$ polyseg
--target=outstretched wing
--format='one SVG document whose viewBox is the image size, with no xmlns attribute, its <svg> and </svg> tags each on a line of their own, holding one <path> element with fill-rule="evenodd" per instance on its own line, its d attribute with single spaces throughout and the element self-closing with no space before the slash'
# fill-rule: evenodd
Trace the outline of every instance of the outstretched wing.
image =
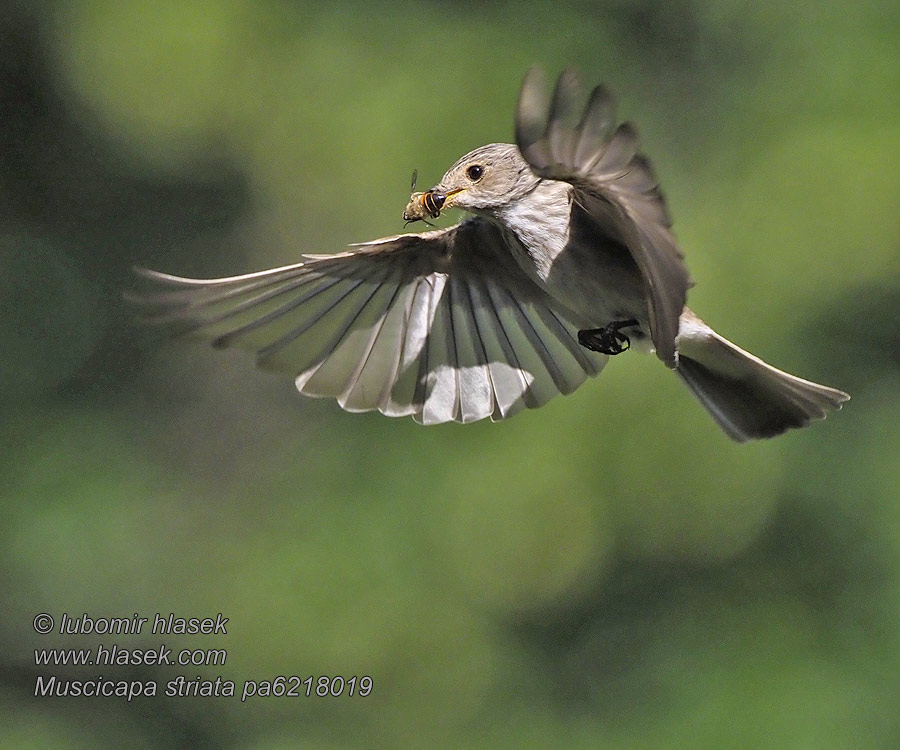
<svg viewBox="0 0 900 750">
<path fill-rule="evenodd" d="M 295 374 L 297 388 L 306 395 L 336 398 L 341 407 L 352 412 L 377 410 L 389 416 L 411 415 L 424 424 L 507 418 L 524 407 L 538 408 L 559 392 L 568 394 L 603 367 L 607 358 L 581 348 L 576 339 L 578 325 L 516 267 L 497 229 L 483 219 L 472 219 L 449 229 L 391 237 L 360 245 L 352 251 L 330 256 L 307 256 L 298 264 L 252 274 L 213 280 L 193 280 L 146 270 L 138 271 L 148 289 L 128 295 L 141 308 L 145 319 L 211 338 L 215 347 L 240 347 L 255 351 L 260 367 Z"/>
<path fill-rule="evenodd" d="M 677 364 L 676 343 L 678 321 L 685 304 L 687 291 L 691 284 L 682 254 L 670 229 L 671 223 L 662 194 L 648 159 L 637 152 L 639 137 L 630 122 L 616 126 L 615 100 L 604 86 L 593 88 L 580 120 L 576 123 L 581 95 L 576 74 L 571 69 L 560 74 L 552 100 L 548 101 L 546 84 L 539 69 L 531 68 L 524 81 L 516 113 L 516 140 L 521 153 L 539 177 L 570 182 L 575 188 L 574 202 L 602 231 L 626 247 L 641 271 L 645 284 L 651 335 L 658 357 L 672 368 Z"/>
</svg>

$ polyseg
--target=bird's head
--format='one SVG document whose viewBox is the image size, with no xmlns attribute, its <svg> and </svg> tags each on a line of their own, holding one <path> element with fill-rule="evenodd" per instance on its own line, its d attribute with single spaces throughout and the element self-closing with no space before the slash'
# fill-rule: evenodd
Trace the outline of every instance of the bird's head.
<svg viewBox="0 0 900 750">
<path fill-rule="evenodd" d="M 442 209 L 457 207 L 474 213 L 494 215 L 509 203 L 520 199 L 532 191 L 540 181 L 520 154 L 518 148 L 511 144 L 494 143 L 475 149 L 458 160 L 429 192 L 443 197 Z"/>
</svg>

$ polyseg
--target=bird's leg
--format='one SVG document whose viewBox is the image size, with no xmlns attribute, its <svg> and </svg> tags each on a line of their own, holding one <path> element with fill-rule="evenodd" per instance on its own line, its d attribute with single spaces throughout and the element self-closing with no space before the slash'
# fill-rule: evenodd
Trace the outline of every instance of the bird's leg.
<svg viewBox="0 0 900 750">
<path fill-rule="evenodd" d="M 619 354 L 630 348 L 630 340 L 620 329 L 640 324 L 635 318 L 622 321 L 613 321 L 603 328 L 593 329 L 586 329 L 578 331 L 578 338 L 579 344 L 593 351 L 609 355 Z"/>
</svg>

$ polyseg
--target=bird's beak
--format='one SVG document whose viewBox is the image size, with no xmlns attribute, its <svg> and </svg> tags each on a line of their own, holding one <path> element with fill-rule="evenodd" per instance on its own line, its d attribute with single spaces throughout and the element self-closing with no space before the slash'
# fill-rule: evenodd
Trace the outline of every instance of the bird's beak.
<svg viewBox="0 0 900 750">
<path fill-rule="evenodd" d="M 440 191 L 445 197 L 442 210 L 452 207 L 455 201 L 456 196 L 465 191 L 466 188 L 457 188 L 447 191 Z M 436 187 L 434 191 L 438 191 Z"/>
</svg>

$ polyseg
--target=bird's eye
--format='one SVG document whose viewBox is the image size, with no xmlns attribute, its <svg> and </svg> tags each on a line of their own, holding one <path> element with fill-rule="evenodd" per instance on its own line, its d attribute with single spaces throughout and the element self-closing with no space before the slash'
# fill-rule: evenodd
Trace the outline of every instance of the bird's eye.
<svg viewBox="0 0 900 750">
<path fill-rule="evenodd" d="M 476 182 L 481 179 L 484 173 L 484 167 L 480 165 L 475 164 L 468 167 L 466 171 L 466 175 L 471 181 Z"/>
</svg>

